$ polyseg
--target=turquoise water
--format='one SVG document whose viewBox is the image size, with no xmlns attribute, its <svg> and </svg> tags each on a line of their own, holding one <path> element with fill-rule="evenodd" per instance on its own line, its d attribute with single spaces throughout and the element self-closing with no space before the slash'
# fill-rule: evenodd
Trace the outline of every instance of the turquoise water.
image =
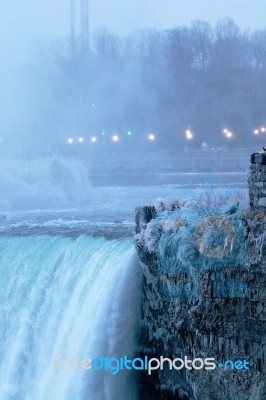
<svg viewBox="0 0 266 400">
<path fill-rule="evenodd" d="M 84 235 L 73 237 L 43 234 L 0 237 L 1 274 L 0 279 L 1 290 L 0 301 L 1 307 L 0 316 L 1 330 L 0 353 L 0 400 L 7 400 L 105 400 L 136 399 L 134 374 L 113 376 L 108 372 L 74 370 L 70 368 L 55 368 L 54 361 L 56 354 L 69 358 L 117 357 L 125 355 L 132 356 L 136 348 L 137 340 L 137 325 L 139 309 L 140 277 L 138 264 L 131 240 L 119 239 L 109 239 Z"/>
<path fill-rule="evenodd" d="M 39 204 L 34 204 L 33 211 L 26 208 L 31 201 L 17 202 L 7 212 L 2 206 L 0 216 L 0 328 L 0 400 L 134 400 L 138 398 L 135 376 L 131 373 L 113 376 L 110 372 L 88 371 L 54 368 L 55 355 L 60 354 L 60 358 L 92 358 L 101 356 L 118 358 L 125 355 L 132 357 L 139 341 L 137 337 L 140 306 L 141 283 L 140 270 L 133 243 L 134 227 L 134 210 L 136 206 L 153 203 L 157 198 L 159 203 L 162 198 L 192 198 L 196 193 L 189 189 L 183 191 L 177 186 L 156 187 L 122 188 L 93 188 L 89 194 L 89 202 L 82 208 L 76 204 L 81 192 L 62 190 L 74 198 L 73 207 L 60 202 L 61 194 L 55 197 L 56 192 L 49 192 L 55 202 L 43 201 L 47 208 L 38 211 Z M 17 206 L 21 211 L 14 211 Z"/>
</svg>

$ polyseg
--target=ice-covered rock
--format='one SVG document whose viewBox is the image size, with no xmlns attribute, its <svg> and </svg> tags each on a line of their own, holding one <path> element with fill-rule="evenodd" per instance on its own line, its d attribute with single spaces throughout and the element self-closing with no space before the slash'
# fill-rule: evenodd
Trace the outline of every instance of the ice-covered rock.
<svg viewBox="0 0 266 400">
<path fill-rule="evenodd" d="M 179 370 L 159 369 L 150 376 L 143 374 L 141 396 L 143 400 L 149 399 L 230 400 L 266 400 L 266 220 L 266 208 L 261 203 L 266 185 L 266 163 L 260 154 L 253 159 L 248 179 L 251 208 L 244 210 L 234 203 L 201 205 L 197 201 L 177 207 L 164 207 L 162 202 L 159 207 L 139 207 L 136 211 L 136 246 L 144 276 L 144 286 L 142 306 L 142 320 L 141 350 L 142 354 L 159 358 L 163 356 L 172 359 L 179 357 L 203 358 L 212 357 L 220 364 L 229 359 L 234 360 L 245 360 L 250 363 L 250 370 L 225 370 L 218 368 L 212 371 L 198 370 Z"/>
<path fill-rule="evenodd" d="M 251 164 L 249 173 L 248 178 L 248 182 L 250 202 L 250 206 L 253 207 L 261 206 L 266 207 L 266 154 L 256 153 L 251 156 Z"/>
</svg>

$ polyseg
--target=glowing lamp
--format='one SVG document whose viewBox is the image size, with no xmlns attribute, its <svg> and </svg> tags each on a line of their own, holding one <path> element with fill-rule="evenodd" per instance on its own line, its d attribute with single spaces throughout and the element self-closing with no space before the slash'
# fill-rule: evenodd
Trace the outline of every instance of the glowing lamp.
<svg viewBox="0 0 266 400">
<path fill-rule="evenodd" d="M 154 141 L 155 139 L 155 135 L 154 134 L 150 134 L 148 137 L 148 138 L 150 141 Z"/>
</svg>

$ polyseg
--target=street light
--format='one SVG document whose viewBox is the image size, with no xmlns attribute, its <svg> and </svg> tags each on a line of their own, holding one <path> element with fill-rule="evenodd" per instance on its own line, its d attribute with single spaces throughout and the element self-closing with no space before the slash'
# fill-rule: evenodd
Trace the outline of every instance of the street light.
<svg viewBox="0 0 266 400">
<path fill-rule="evenodd" d="M 70 145 L 71 144 L 73 143 L 73 138 L 68 138 L 67 141 Z"/>
<path fill-rule="evenodd" d="M 186 138 L 189 140 L 193 139 L 193 134 L 190 129 L 187 129 L 186 132 Z"/>
<path fill-rule="evenodd" d="M 223 132 L 226 137 L 229 138 L 229 139 L 233 137 L 233 135 L 232 131 L 230 131 L 227 129 L 223 129 Z"/>
<path fill-rule="evenodd" d="M 262 127 L 258 129 L 257 127 L 253 132 L 255 135 L 259 135 L 261 133 L 265 133 L 266 131 L 266 127 L 264 126 L 262 126 Z"/>
<path fill-rule="evenodd" d="M 154 141 L 155 139 L 155 135 L 153 134 L 149 134 L 148 138 L 150 141 Z"/>
<path fill-rule="evenodd" d="M 113 143 L 114 142 L 118 142 L 119 140 L 119 136 L 117 135 L 113 135 L 112 138 Z"/>
<path fill-rule="evenodd" d="M 84 138 L 83 137 L 79 137 L 78 141 L 81 143 L 85 142 L 84 141 Z"/>
<path fill-rule="evenodd" d="M 91 140 L 92 143 L 96 143 L 97 142 L 97 138 L 96 137 L 92 137 Z"/>
</svg>

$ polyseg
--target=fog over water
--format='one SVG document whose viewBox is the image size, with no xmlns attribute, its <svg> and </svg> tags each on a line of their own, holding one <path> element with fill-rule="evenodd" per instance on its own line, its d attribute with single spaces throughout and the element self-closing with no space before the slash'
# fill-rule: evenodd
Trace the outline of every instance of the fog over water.
<svg viewBox="0 0 266 400">
<path fill-rule="evenodd" d="M 265 107 L 266 53 L 266 0 L 90 0 L 90 11 L 81 24 L 80 0 L 73 0 L 72 31 L 70 13 L 71 0 L 0 0 L 0 226 L 1 290 L 0 400 L 139 400 L 137 377 L 131 371 L 114 377 L 107 371 L 78 371 L 54 368 L 56 354 L 59 358 L 132 357 L 139 351 L 140 313 L 142 278 L 134 245 L 135 223 L 134 219 L 135 207 L 154 204 L 161 213 L 175 204 L 207 207 L 218 200 L 224 212 L 246 208 L 248 201 L 245 183 L 250 150 L 265 145 L 266 121 Z M 215 167 L 212 174 L 209 167 Z"/>
<path fill-rule="evenodd" d="M 1 187 L 5 194 L 1 204 L 16 208 L 28 192 L 38 193 L 37 208 L 46 206 L 41 200 L 48 182 L 54 195 L 51 205 L 65 197 L 64 207 L 69 204 L 69 197 L 63 194 L 74 176 L 82 180 L 97 162 L 113 157 L 125 156 L 121 162 L 121 171 L 126 170 L 127 154 L 134 154 L 136 167 L 147 153 L 190 150 L 200 150 L 203 142 L 214 148 L 260 147 L 264 142 L 264 135 L 254 135 L 253 130 L 266 125 L 264 83 L 266 74 L 265 27 L 262 17 L 266 2 L 236 1 L 203 1 L 200 7 L 198 1 L 165 0 L 124 2 L 91 1 L 89 17 L 89 43 L 82 43 L 79 1 L 75 2 L 75 21 L 72 41 L 70 35 L 70 1 L 12 1 L 0 0 L 0 96 L 1 102 L 0 125 Z M 70 174 L 57 188 L 54 175 L 65 176 L 67 170 Z M 232 137 L 228 138 L 221 132 L 225 127 L 232 131 Z M 39 190 L 32 190 L 34 182 L 38 182 Z M 84 199 L 84 193 L 71 198 Z"/>
</svg>

